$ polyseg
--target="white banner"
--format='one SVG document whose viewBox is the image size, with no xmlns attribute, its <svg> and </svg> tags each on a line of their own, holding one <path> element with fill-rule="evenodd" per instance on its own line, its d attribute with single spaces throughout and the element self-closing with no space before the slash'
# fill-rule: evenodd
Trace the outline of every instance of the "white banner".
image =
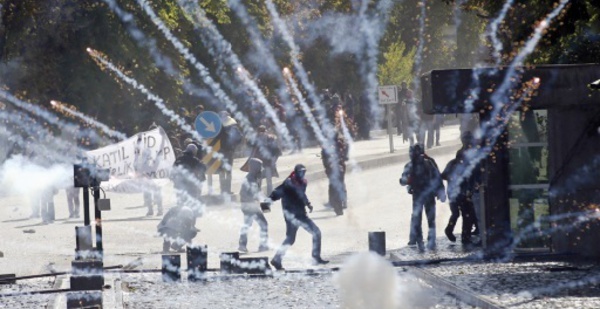
<svg viewBox="0 0 600 309">
<path fill-rule="evenodd" d="M 123 141 L 94 150 L 86 152 L 89 161 L 94 163 L 101 168 L 110 170 L 111 178 L 125 179 L 140 178 L 167 178 L 175 160 L 175 157 L 172 146 L 162 127 L 157 128 L 149 131 L 139 133 Z"/>
</svg>

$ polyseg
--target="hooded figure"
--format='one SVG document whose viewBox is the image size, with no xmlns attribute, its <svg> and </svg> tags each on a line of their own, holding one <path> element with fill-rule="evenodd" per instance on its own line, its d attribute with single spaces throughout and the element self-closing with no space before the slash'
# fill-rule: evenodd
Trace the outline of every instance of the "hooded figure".
<svg viewBox="0 0 600 309">
<path fill-rule="evenodd" d="M 286 180 L 272 192 L 269 198 L 273 201 L 282 199 L 282 203 L 284 218 L 286 225 L 286 237 L 283 243 L 270 263 L 278 270 L 283 269 L 282 264 L 282 258 L 285 254 L 287 248 L 294 244 L 298 228 L 301 227 L 312 235 L 312 256 L 315 264 L 326 264 L 329 262 L 321 258 L 321 234 L 320 230 L 312 220 L 307 216 L 306 207 L 312 212 L 313 208 L 306 195 L 307 181 L 305 178 L 306 168 L 303 164 L 296 164 L 294 170 Z"/>
<path fill-rule="evenodd" d="M 260 228 L 260 243 L 258 251 L 260 252 L 268 250 L 268 224 L 259 204 L 261 200 L 264 200 L 264 196 L 261 191 L 262 166 L 262 161 L 252 157 L 248 162 L 249 170 L 242 184 L 240 191 L 241 210 L 242 210 L 244 217 L 244 222 L 240 231 L 239 246 L 238 250 L 241 252 L 248 252 L 247 245 L 247 233 L 253 222 L 256 221 Z"/>
<path fill-rule="evenodd" d="M 438 167 L 434 160 L 425 154 L 422 145 L 417 144 L 409 148 L 410 162 L 405 165 L 402 175 L 399 181 L 401 185 L 408 186 L 408 192 L 413 196 L 413 205 L 411 221 L 410 237 L 408 245 L 411 246 L 417 245 L 420 251 L 424 250 L 423 238 L 421 225 L 423 209 L 425 208 L 429 228 L 428 235 L 428 250 L 436 250 L 435 213 L 435 200 L 436 196 L 440 201 L 444 202 L 446 198 L 445 190 Z"/>
</svg>

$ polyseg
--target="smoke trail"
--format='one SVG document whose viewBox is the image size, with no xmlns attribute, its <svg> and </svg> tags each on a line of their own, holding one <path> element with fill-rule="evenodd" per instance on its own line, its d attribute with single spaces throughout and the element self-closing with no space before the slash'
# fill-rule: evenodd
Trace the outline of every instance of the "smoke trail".
<svg viewBox="0 0 600 309">
<path fill-rule="evenodd" d="M 352 155 L 352 151 L 354 142 L 347 126 L 345 118 L 345 114 L 342 110 L 340 113 L 340 124 L 342 129 L 342 133 L 344 137 L 344 138 L 347 142 L 348 148 L 348 153 Z M 352 167 L 352 171 L 355 172 L 360 172 L 361 170 L 360 166 L 356 160 L 350 155 L 349 156 L 349 162 Z"/>
<path fill-rule="evenodd" d="M 291 145 L 291 140 L 289 132 L 284 123 L 281 122 L 273 107 L 269 103 L 255 81 L 249 77 L 246 70 L 236 54 L 231 49 L 231 44 L 224 39 L 211 21 L 207 18 L 205 13 L 199 6 L 197 2 L 188 0 L 178 0 L 179 5 L 190 15 L 192 22 L 197 30 L 207 31 L 208 33 L 202 35 L 204 42 L 213 46 L 208 50 L 214 57 L 219 56 L 224 58 L 231 68 L 241 73 L 238 75 L 244 83 L 254 94 L 260 104 L 265 108 L 268 117 L 272 120 L 275 125 L 276 130 L 283 138 L 284 143 L 289 146 Z M 233 85 L 231 88 L 234 89 Z"/>
<path fill-rule="evenodd" d="M 455 30 L 457 34 L 458 32 L 458 30 L 462 22 L 461 17 L 461 6 L 468 0 L 458 0 L 460 1 L 456 1 L 456 2 L 453 9 L 453 15 L 455 26 Z"/>
<path fill-rule="evenodd" d="M 138 45 L 147 49 L 151 55 L 157 67 L 163 69 L 166 73 L 171 75 L 181 82 L 185 91 L 200 98 L 213 101 L 215 106 L 218 104 L 212 95 L 206 90 L 195 86 L 189 79 L 185 78 L 177 68 L 173 66 L 169 57 L 163 55 L 159 50 L 154 39 L 148 38 L 144 35 L 143 31 L 136 25 L 133 15 L 121 9 L 114 0 L 103 0 L 120 19 L 125 26 L 127 30 L 134 39 Z"/>
<path fill-rule="evenodd" d="M 330 162 L 339 162 L 338 154 L 334 151 L 333 146 L 335 135 L 335 129 L 326 117 L 326 113 L 320 103 L 320 101 L 315 92 L 313 84 L 309 80 L 308 75 L 303 66 L 298 59 L 300 58 L 298 45 L 296 45 L 285 24 L 281 19 L 272 1 L 270 0 L 266 0 L 266 5 L 271 17 L 272 22 L 277 28 L 282 37 L 290 49 L 290 54 L 292 63 L 299 78 L 310 99 L 314 102 L 314 107 L 317 112 L 317 116 L 325 139 L 319 139 L 322 147 L 331 160 Z M 341 172 L 339 164 L 332 164 L 332 179 L 337 179 Z"/>
<path fill-rule="evenodd" d="M 292 78 L 291 73 L 284 74 L 285 78 L 286 77 L 289 84 L 292 89 L 293 94 L 295 95 L 299 102 L 299 104 L 309 123 L 319 142 L 319 144 L 323 145 L 327 144 L 327 140 L 322 130 L 310 109 L 298 87 L 294 79 Z"/>
<path fill-rule="evenodd" d="M 455 198 L 460 192 L 460 184 L 471 176 L 474 171 L 479 165 L 480 161 L 484 159 L 492 150 L 495 144 L 496 139 L 502 134 L 503 129 L 510 120 L 510 116 L 514 111 L 520 107 L 522 102 L 532 97 L 537 89 L 541 86 L 538 78 L 535 78 L 530 81 L 525 83 L 525 87 L 516 101 L 508 103 L 501 107 L 497 107 L 495 116 L 490 118 L 482 127 L 481 132 L 476 132 L 483 136 L 490 136 L 489 143 L 481 148 L 477 148 L 474 142 L 470 141 L 472 148 L 464 149 L 462 163 L 457 164 L 455 169 L 449 177 L 457 181 L 448 183 L 448 192 L 451 199 Z M 477 134 L 473 139 L 478 140 Z"/>
<path fill-rule="evenodd" d="M 124 74 L 124 73 L 97 51 L 88 48 L 88 53 L 100 63 L 113 72 L 123 81 L 127 83 L 147 96 L 147 98 L 153 102 L 161 112 L 173 121 L 186 132 L 192 135 L 193 138 L 200 142 L 203 148 L 207 150 L 208 154 L 212 152 L 212 147 L 206 143 L 206 141 L 189 125 L 179 116 L 171 110 L 166 107 L 164 103 L 164 100 L 151 92 L 142 84 Z M 223 161 L 225 169 L 230 169 L 231 165 L 223 160 L 223 154 L 214 152 L 213 157 Z"/>
<path fill-rule="evenodd" d="M 175 37 L 150 6 L 146 0 L 137 0 L 137 2 L 146 14 L 150 17 L 152 21 L 158 28 L 164 36 L 180 53 L 184 58 L 198 70 L 200 76 L 213 92 L 218 99 L 223 102 L 234 118 L 239 121 L 245 137 L 253 141 L 256 139 L 256 132 L 245 115 L 242 112 L 238 111 L 236 104 L 231 100 L 216 81 L 211 77 L 208 69 L 196 59 L 196 58 L 184 44 Z"/>
<path fill-rule="evenodd" d="M 360 31 L 363 35 L 365 43 L 366 55 L 367 60 L 359 62 L 360 71 L 365 78 L 366 85 L 365 94 L 370 107 L 369 109 L 370 113 L 369 117 L 373 117 L 380 118 L 382 111 L 375 96 L 378 84 L 377 75 L 377 71 L 378 67 L 377 63 L 379 51 L 378 48 L 379 42 L 385 31 L 385 26 L 389 18 L 389 13 L 391 10 L 392 1 L 386 0 L 378 2 L 375 11 L 375 16 L 370 22 L 366 12 L 368 7 L 369 1 L 362 1 L 358 16 L 361 20 L 360 25 Z"/>
<path fill-rule="evenodd" d="M 114 0 L 104 0 L 126 26 L 126 28 L 131 35 L 140 46 L 147 48 L 151 55 L 157 67 L 162 68 L 165 72 L 174 76 L 181 81 L 185 90 L 195 96 L 210 100 L 214 100 L 213 96 L 209 94 L 208 90 L 198 88 L 188 79 L 183 77 L 181 73 L 173 66 L 169 58 L 161 54 L 157 47 L 156 48 L 155 40 L 147 38 L 135 23 L 133 15 L 121 9 Z M 212 148 L 207 146 L 204 140 L 199 139 L 198 142 L 207 150 Z M 222 153 L 213 150 L 214 157 L 218 156 L 223 157 Z M 222 166 L 227 169 L 228 164 Z M 185 129 L 178 125 L 180 128 Z"/>
<path fill-rule="evenodd" d="M 476 65 L 472 72 L 472 81 L 469 87 L 469 94 L 466 101 L 464 103 L 466 113 L 471 113 L 474 109 L 474 102 L 479 99 L 480 83 L 480 76 L 483 72 L 480 64 L 476 64 Z M 459 31 L 459 28 L 462 21 L 460 17 L 462 15 L 460 7 L 467 1 L 465 0 L 461 0 L 456 2 L 453 12 L 454 14 L 455 30 L 458 35 Z"/>
<path fill-rule="evenodd" d="M 489 120 L 482 125 L 474 135 L 483 137 L 488 135 L 489 139 L 489 144 L 484 147 L 479 151 L 472 149 L 467 150 L 465 155 L 470 165 L 464 168 L 464 174 L 460 174 L 458 184 L 471 175 L 474 167 L 490 153 L 498 138 L 502 133 L 503 127 L 506 123 L 507 119 L 518 106 L 514 104 L 503 111 L 504 104 L 501 100 L 510 98 L 510 91 L 520 80 L 516 75 L 517 68 L 521 66 L 524 60 L 535 48 L 541 39 L 544 31 L 548 28 L 550 23 L 565 7 L 569 0 L 561 0 L 560 4 L 555 7 L 539 24 L 535 29 L 533 35 L 513 60 L 507 70 L 504 78 L 501 84 L 494 92 L 491 96 L 490 101 L 494 108 L 491 113 Z M 539 84 L 539 79 L 534 83 Z"/>
<path fill-rule="evenodd" d="M 503 21 L 509 9 L 513 5 L 514 0 L 507 0 L 503 6 L 498 16 L 490 23 L 489 27 L 489 31 L 488 35 L 492 41 L 492 45 L 494 49 L 493 51 L 493 55 L 495 59 L 495 66 L 499 66 L 501 62 L 502 58 L 501 51 L 502 53 L 503 47 L 502 43 L 498 38 L 497 34 L 499 25 L 501 21 Z"/>
<path fill-rule="evenodd" d="M 108 135 L 119 138 L 121 140 L 128 138 L 125 134 L 111 129 L 106 125 L 92 118 L 87 116 L 84 114 L 77 111 L 71 109 L 57 101 L 52 100 L 51 103 L 53 106 L 76 117 L 81 119 L 87 123 L 95 126 L 99 128 Z"/>
<path fill-rule="evenodd" d="M 103 0 L 109 7 L 121 20 L 125 25 L 128 31 L 138 44 L 148 49 L 152 58 L 157 65 L 165 70 L 169 74 L 176 76 L 181 76 L 177 69 L 173 66 L 172 61 L 167 57 L 161 54 L 156 44 L 156 40 L 146 38 L 142 30 L 135 24 L 134 16 L 120 8 L 115 0 Z"/>
<path fill-rule="evenodd" d="M 319 123 L 326 135 L 326 142 L 330 143 L 334 131 L 331 123 L 327 120 L 325 112 L 321 104 L 321 100 L 316 93 L 314 86 L 309 80 L 308 75 L 303 66 L 298 59 L 300 59 L 300 54 L 299 49 L 287 28 L 287 27 L 279 15 L 275 6 L 271 0 L 266 0 L 265 2 L 273 23 L 290 49 L 290 57 L 296 73 L 308 95 L 309 99 L 314 103 L 314 107 L 317 112 L 317 115 Z"/>
<path fill-rule="evenodd" d="M 75 161 L 77 153 L 72 152 L 77 149 L 73 147 L 71 143 L 66 142 L 52 135 L 52 133 L 26 114 L 18 113 L 5 112 L 0 114 L 0 119 L 4 121 L 8 124 L 18 126 L 26 136 L 38 138 L 35 140 L 28 140 L 21 137 L 21 134 L 9 131 L 2 132 L 7 138 L 15 144 L 21 146 L 28 153 L 41 153 L 58 161 L 71 162 Z M 45 147 L 44 151 L 40 152 L 39 147 Z"/>
<path fill-rule="evenodd" d="M 74 132 L 79 131 L 79 126 L 63 121 L 54 114 L 42 108 L 20 100 L 7 92 L 0 90 L 0 96 L 17 107 L 45 120 L 50 124 L 59 127 L 64 131 Z M 69 145 L 72 143 L 65 143 L 55 137 L 49 132 L 35 121 L 24 114 L 15 119 L 26 117 L 24 119 L 29 120 L 30 126 L 26 126 L 9 117 L 7 121 L 12 122 L 19 126 L 28 132 L 30 136 L 38 136 L 42 132 L 46 133 L 45 135 L 44 141 L 53 141 L 53 146 L 62 146 L 68 149 L 65 145 Z M 93 143 L 101 143 L 106 142 L 106 139 L 98 135 L 96 131 L 88 129 L 85 132 Z M 56 155 L 63 156 L 64 152 L 58 151 Z M 4 113 L 3 117 L 9 116 L 9 114 Z M 70 157 L 68 161 L 74 161 Z M 39 130 L 33 130 L 37 128 Z"/>
<path fill-rule="evenodd" d="M 277 64 L 271 50 L 265 45 L 263 37 L 259 32 L 257 23 L 248 13 L 244 6 L 241 4 L 240 0 L 228 0 L 229 6 L 236 14 L 245 28 L 256 51 L 256 55 L 260 61 L 261 65 L 269 69 L 279 84 L 277 90 L 279 97 L 283 99 L 284 103 L 288 103 L 292 106 L 285 79 L 284 74 Z M 290 113 L 293 118 L 295 112 L 293 107 L 286 111 Z"/>
<path fill-rule="evenodd" d="M 302 141 L 307 139 L 307 133 L 303 126 L 298 114 L 295 108 L 289 93 L 285 75 L 289 73 L 289 69 L 285 68 L 282 71 L 277 64 L 272 52 L 265 44 L 262 36 L 259 32 L 257 23 L 248 13 L 246 9 L 239 0 L 228 0 L 229 6 L 235 13 L 238 17 L 240 21 L 244 26 L 255 49 L 255 56 L 266 69 L 271 72 L 278 84 L 277 89 L 277 93 L 283 104 L 287 117 L 291 121 L 290 125 L 299 136 Z"/>
<path fill-rule="evenodd" d="M 546 216 L 532 222 L 526 226 L 522 227 L 516 235 L 513 235 L 511 243 L 508 245 L 509 251 L 511 251 L 524 241 L 535 239 L 540 237 L 540 234 L 546 236 L 558 233 L 559 232 L 567 232 L 574 231 L 585 223 L 596 222 L 600 217 L 598 210 L 591 210 L 572 213 L 566 213 L 555 215 Z M 506 261 L 510 260 L 510 256 L 506 255 L 501 261 L 505 260 Z M 543 229 L 541 225 L 547 225 L 548 228 Z M 501 244 L 497 244 L 495 249 L 500 248 Z M 531 213 L 533 209 L 526 210 L 533 216 Z M 520 214 L 521 217 L 524 214 Z"/>
<path fill-rule="evenodd" d="M 600 167 L 600 156 L 595 156 L 588 164 L 581 167 L 576 170 L 567 178 L 562 182 L 562 187 L 558 187 L 552 186 L 549 193 L 552 196 L 557 196 L 572 193 L 588 184 L 592 181 L 596 180 L 598 168 Z"/>
<path fill-rule="evenodd" d="M 419 33 L 418 40 L 419 42 L 415 56 L 415 60 L 414 64 L 413 69 L 415 76 L 412 82 L 414 92 L 420 91 L 421 87 L 420 86 L 420 78 L 422 67 L 423 52 L 425 40 L 424 35 L 425 28 L 426 10 L 426 0 L 422 0 L 419 4 L 421 7 L 421 13 L 419 17 Z"/>
<path fill-rule="evenodd" d="M 19 108 L 31 113 L 44 119 L 50 124 L 59 126 L 65 128 L 69 129 L 73 129 L 77 126 L 62 121 L 59 117 L 43 108 L 37 106 L 30 103 L 25 102 L 15 97 L 11 94 L 3 90 L 0 90 L 0 97 L 5 99 L 12 104 Z M 96 134 L 94 137 L 99 138 Z"/>
</svg>

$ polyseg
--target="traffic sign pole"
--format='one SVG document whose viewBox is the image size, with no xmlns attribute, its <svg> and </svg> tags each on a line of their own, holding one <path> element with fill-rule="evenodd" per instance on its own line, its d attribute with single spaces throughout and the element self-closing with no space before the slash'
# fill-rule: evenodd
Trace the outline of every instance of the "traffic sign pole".
<svg viewBox="0 0 600 309">
<path fill-rule="evenodd" d="M 392 126 L 391 109 L 390 105 L 398 103 L 397 91 L 397 87 L 392 85 L 378 87 L 379 103 L 386 106 L 387 120 L 387 130 L 389 137 L 390 153 L 394 153 L 393 137 Z"/>
<path fill-rule="evenodd" d="M 394 153 L 394 146 L 393 139 L 392 124 L 391 113 L 391 109 L 389 104 L 386 104 L 387 116 L 387 129 L 389 137 L 389 139 L 390 153 Z"/>
</svg>

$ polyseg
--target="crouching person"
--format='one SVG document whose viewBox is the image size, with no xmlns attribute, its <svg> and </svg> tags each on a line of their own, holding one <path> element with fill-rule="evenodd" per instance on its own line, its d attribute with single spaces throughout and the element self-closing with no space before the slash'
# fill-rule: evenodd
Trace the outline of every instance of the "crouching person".
<svg viewBox="0 0 600 309">
<path fill-rule="evenodd" d="M 191 244 L 192 239 L 196 236 L 199 230 L 195 228 L 196 216 L 190 207 L 184 206 L 177 206 L 170 209 L 165 215 L 157 227 L 158 233 L 164 238 L 163 245 L 163 252 L 168 252 L 172 249 L 177 252 L 183 252 L 183 246 L 187 244 Z"/>
</svg>

